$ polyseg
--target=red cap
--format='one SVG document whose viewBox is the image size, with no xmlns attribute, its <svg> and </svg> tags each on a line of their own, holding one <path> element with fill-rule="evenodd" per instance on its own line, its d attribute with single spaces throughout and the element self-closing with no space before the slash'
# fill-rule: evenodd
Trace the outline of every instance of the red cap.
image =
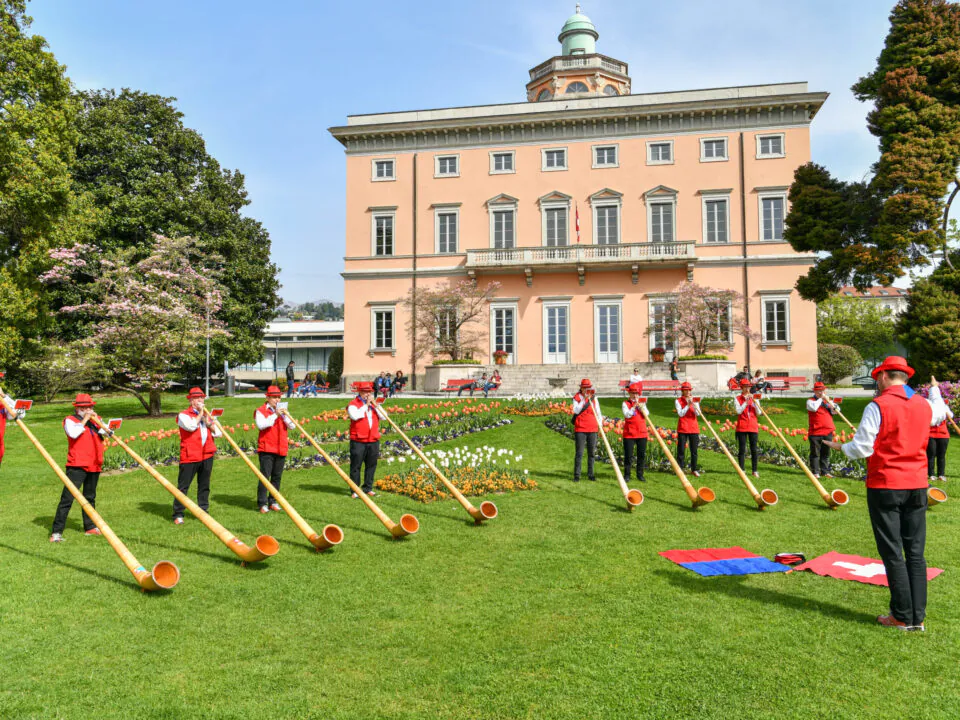
<svg viewBox="0 0 960 720">
<path fill-rule="evenodd" d="M 827 389 L 826 388 L 825 384 L 819 381 L 818 381 L 814 383 L 813 388 L 814 391 L 823 390 Z"/>
<path fill-rule="evenodd" d="M 871 377 L 876 380 L 879 374 L 884 371 L 891 370 L 904 372 L 910 379 L 914 374 L 914 369 L 909 366 L 904 358 L 899 356 L 889 356 L 884 360 L 882 364 L 875 368 L 871 372 Z"/>
<path fill-rule="evenodd" d="M 636 382 L 629 385 L 627 389 L 630 392 L 642 393 L 643 389 L 643 382 Z"/>
<path fill-rule="evenodd" d="M 752 387 L 751 386 L 752 384 L 750 380 L 746 379 L 744 379 L 740 381 L 740 389 Z"/>
<path fill-rule="evenodd" d="M 690 382 L 684 381 L 680 386 L 680 390 L 692 390 L 692 386 Z"/>
<path fill-rule="evenodd" d="M 92 407 L 96 404 L 89 394 L 81 393 L 76 396 L 74 403 L 73 402 L 74 407 Z"/>
<path fill-rule="evenodd" d="M 205 393 L 199 387 L 195 387 L 190 389 L 187 395 L 187 399 L 194 399 L 198 398 L 202 399 L 206 397 Z"/>
<path fill-rule="evenodd" d="M 356 388 L 358 392 L 373 391 L 373 383 L 366 381 L 361 381 L 356 384 Z"/>
<path fill-rule="evenodd" d="M 282 392 L 277 386 L 271 385 L 266 389 L 266 397 L 282 397 Z"/>
<path fill-rule="evenodd" d="M 593 387 L 591 381 L 587 378 L 582 378 L 580 385 L 580 389 L 592 389 Z"/>
</svg>

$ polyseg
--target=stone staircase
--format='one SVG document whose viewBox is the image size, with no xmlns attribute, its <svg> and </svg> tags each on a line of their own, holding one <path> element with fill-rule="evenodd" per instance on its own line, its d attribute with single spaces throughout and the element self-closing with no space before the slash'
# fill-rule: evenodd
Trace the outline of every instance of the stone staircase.
<svg viewBox="0 0 960 720">
<path fill-rule="evenodd" d="M 600 395 L 620 395 L 619 381 L 629 379 L 634 367 L 639 368 L 641 376 L 646 380 L 670 380 L 669 367 L 666 363 L 609 364 L 589 363 L 585 364 L 546 365 L 520 365 L 486 366 L 481 371 L 491 375 L 494 369 L 499 369 L 503 380 L 498 394 L 502 396 L 511 396 L 517 394 L 529 394 L 550 393 L 555 391 L 564 396 L 571 396 L 577 391 L 581 378 L 589 378 Z M 557 378 L 566 379 L 565 385 Z"/>
</svg>

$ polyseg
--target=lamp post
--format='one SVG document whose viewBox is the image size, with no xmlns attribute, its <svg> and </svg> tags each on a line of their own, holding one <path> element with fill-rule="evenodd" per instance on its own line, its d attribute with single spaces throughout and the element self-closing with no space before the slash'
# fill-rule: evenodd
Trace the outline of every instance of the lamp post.
<svg viewBox="0 0 960 720">
<path fill-rule="evenodd" d="M 210 394 L 210 315 L 209 296 L 208 298 L 206 320 L 206 352 L 205 389 L 205 393 L 208 398 Z"/>
</svg>

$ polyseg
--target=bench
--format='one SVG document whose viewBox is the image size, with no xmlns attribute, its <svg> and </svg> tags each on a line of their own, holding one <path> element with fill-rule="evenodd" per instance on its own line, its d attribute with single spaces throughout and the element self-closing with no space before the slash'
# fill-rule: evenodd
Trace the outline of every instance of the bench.
<svg viewBox="0 0 960 720">
<path fill-rule="evenodd" d="M 808 378 L 801 376 L 792 377 L 786 377 L 766 378 L 766 382 L 770 383 L 772 391 L 778 391 L 782 392 L 790 390 L 805 390 L 809 382 Z"/>
<path fill-rule="evenodd" d="M 642 383 L 644 393 L 651 392 L 678 392 L 681 384 L 680 381 L 668 380 L 644 380 Z M 620 391 L 626 393 L 627 389 L 630 384 L 629 380 L 620 380 L 619 386 Z"/>
<path fill-rule="evenodd" d="M 441 387 L 442 392 L 458 392 L 462 388 L 466 386 L 472 386 L 476 381 L 472 379 L 452 379 L 447 381 L 446 385 L 442 389 Z"/>
</svg>

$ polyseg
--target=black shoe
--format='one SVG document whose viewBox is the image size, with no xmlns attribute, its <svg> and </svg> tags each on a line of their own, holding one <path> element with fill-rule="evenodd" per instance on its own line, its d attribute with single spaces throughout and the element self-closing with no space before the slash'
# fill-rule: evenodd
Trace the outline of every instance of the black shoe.
<svg viewBox="0 0 960 720">
<path fill-rule="evenodd" d="M 573 480 L 573 482 L 577 483 L 580 482 L 580 478 L 578 477 L 574 477 Z"/>
<path fill-rule="evenodd" d="M 594 477 L 589 477 L 588 480 L 592 482 L 596 482 L 596 478 Z"/>
<path fill-rule="evenodd" d="M 645 477 L 641 476 L 636 479 L 640 482 L 646 482 L 646 481 Z"/>
</svg>

